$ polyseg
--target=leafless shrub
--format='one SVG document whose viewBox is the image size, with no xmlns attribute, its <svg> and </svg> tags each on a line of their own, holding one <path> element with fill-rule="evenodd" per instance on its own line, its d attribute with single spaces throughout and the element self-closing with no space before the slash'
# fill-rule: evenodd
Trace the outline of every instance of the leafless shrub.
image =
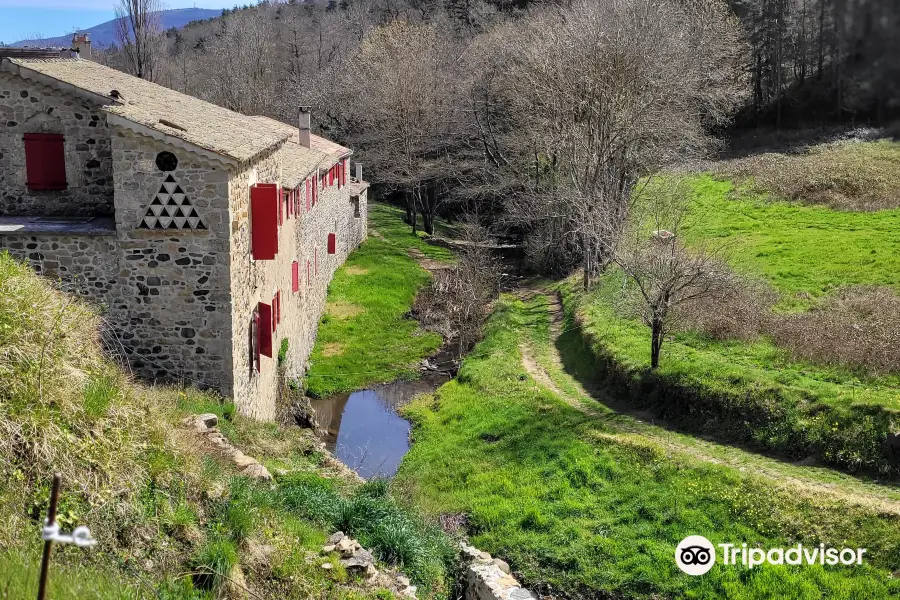
<svg viewBox="0 0 900 600">
<path fill-rule="evenodd" d="M 459 358 L 480 339 L 483 325 L 489 311 L 489 303 L 497 296 L 501 277 L 500 265 L 490 249 L 492 241 L 486 229 L 469 220 L 464 227 L 464 240 L 458 261 L 454 266 L 434 271 L 432 283 L 416 297 L 414 312 L 426 328 L 438 332 L 446 340 L 456 340 L 457 354 Z"/>
<path fill-rule="evenodd" d="M 729 177 L 747 178 L 751 190 L 771 194 L 778 197 L 813 204 L 823 204 L 838 210 L 873 211 L 900 207 L 900 145 L 887 141 L 873 142 L 846 141 L 814 146 L 807 153 L 793 154 L 767 153 L 725 163 L 720 170 Z"/>
<path fill-rule="evenodd" d="M 777 293 L 763 281 L 734 277 L 729 280 L 730 291 L 715 298 L 700 296 L 682 304 L 676 312 L 676 327 L 681 330 L 694 330 L 701 331 L 716 340 L 752 340 L 758 338 L 766 329 L 771 317 L 771 310 L 778 298 Z"/>
<path fill-rule="evenodd" d="M 847 288 L 825 301 L 823 305 L 804 313 L 773 316 L 766 333 L 780 346 L 787 349 L 795 358 L 823 364 L 837 364 L 862 369 L 874 375 L 900 372 L 900 297 L 889 288 L 856 286 Z"/>
</svg>

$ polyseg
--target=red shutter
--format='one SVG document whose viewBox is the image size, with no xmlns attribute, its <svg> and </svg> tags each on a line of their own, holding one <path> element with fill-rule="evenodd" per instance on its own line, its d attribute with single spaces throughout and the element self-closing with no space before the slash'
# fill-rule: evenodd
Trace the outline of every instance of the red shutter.
<svg viewBox="0 0 900 600">
<path fill-rule="evenodd" d="M 328 235 L 327 248 L 328 254 L 335 254 L 336 250 L 336 233 L 329 233 Z"/>
<path fill-rule="evenodd" d="M 329 181 L 328 185 L 331 186 L 334 184 L 334 179 L 335 169 L 333 165 L 329 170 L 329 172 L 328 177 Z"/>
<path fill-rule="evenodd" d="M 257 184 L 251 187 L 251 241 L 253 260 L 273 260 L 278 250 L 278 186 L 274 184 Z"/>
<path fill-rule="evenodd" d="M 294 216 L 297 217 L 301 214 L 300 203 L 301 193 L 301 189 L 299 185 L 294 189 Z"/>
<path fill-rule="evenodd" d="M 292 293 L 296 293 L 299 292 L 299 264 L 296 260 L 292 262 Z"/>
<path fill-rule="evenodd" d="M 63 190 L 67 188 L 66 179 L 64 145 L 64 137 L 59 134 L 32 134 L 24 134 L 24 140 L 27 178 L 26 185 L 28 189 L 37 190 Z"/>
<path fill-rule="evenodd" d="M 309 212 L 311 207 L 311 193 L 310 189 L 311 187 L 309 178 L 305 181 L 306 189 L 306 211 Z"/>
<path fill-rule="evenodd" d="M 309 286 L 311 283 L 311 264 L 308 258 L 307 261 L 307 285 Z"/>
<path fill-rule="evenodd" d="M 283 201 L 284 191 L 279 185 L 278 190 L 278 225 L 281 226 L 284 220 L 283 207 Z"/>
<path fill-rule="evenodd" d="M 282 311 L 282 302 L 280 290 L 279 289 L 276 293 L 277 306 L 276 319 L 277 323 L 280 324 Z"/>
<path fill-rule="evenodd" d="M 260 353 L 265 356 L 272 358 L 272 346 L 273 318 L 271 306 L 260 302 L 258 305 L 259 325 L 257 329 L 258 345 Z"/>
</svg>

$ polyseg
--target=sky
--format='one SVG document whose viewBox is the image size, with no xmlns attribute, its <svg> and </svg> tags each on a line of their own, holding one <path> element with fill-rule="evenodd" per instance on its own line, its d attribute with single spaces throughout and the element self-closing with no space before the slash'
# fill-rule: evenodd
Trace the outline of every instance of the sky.
<svg viewBox="0 0 900 600">
<path fill-rule="evenodd" d="M 40 37 L 53 37 L 66 34 L 76 29 L 88 28 L 112 19 L 114 15 L 114 6 L 118 4 L 117 0 L 0 0 L 0 42 L 11 43 L 24 39 Z M 169 9 L 194 7 L 201 8 L 218 8 L 235 4 L 235 0 L 163 0 L 164 7 Z M 241 4 L 250 3 L 242 0 Z"/>
</svg>

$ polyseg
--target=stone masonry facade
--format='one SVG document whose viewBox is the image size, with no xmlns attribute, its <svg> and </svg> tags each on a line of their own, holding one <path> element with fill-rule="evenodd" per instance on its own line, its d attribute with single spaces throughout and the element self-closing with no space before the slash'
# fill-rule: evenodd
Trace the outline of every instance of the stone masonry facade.
<svg viewBox="0 0 900 600">
<path fill-rule="evenodd" d="M 3 58 L 0 71 L 0 248 L 29 263 L 41 274 L 96 304 L 117 338 L 135 374 L 148 382 L 180 383 L 213 389 L 232 397 L 240 413 L 263 420 L 274 419 L 280 379 L 301 377 L 306 369 L 331 278 L 346 257 L 366 236 L 366 191 L 363 182 L 320 185 L 314 206 L 306 202 L 302 183 L 295 207 L 278 228 L 278 251 L 273 260 L 253 260 L 251 190 L 259 184 L 283 184 L 287 168 L 319 183 L 318 174 L 346 166 L 351 151 L 318 138 L 327 152 L 289 141 L 289 125 L 259 125 L 256 117 L 226 115 L 248 131 L 230 148 L 212 123 L 195 125 L 192 114 L 166 113 L 158 125 L 142 118 L 131 122 L 106 112 L 117 96 L 97 97 L 106 68 L 73 63 L 71 80 L 58 85 L 39 71 L 46 65 L 21 61 L 15 74 Z M 64 138 L 66 188 L 59 190 L 32 190 L 26 182 L 26 155 L 22 136 L 37 133 L 57 134 Z M 280 291 L 280 321 L 272 337 L 274 354 L 255 361 L 252 327 L 259 303 L 270 303 Z M 140 99 L 143 90 L 164 96 L 178 94 L 141 81 L 122 94 Z M 299 291 L 292 291 L 294 262 L 299 263 Z M 286 162 L 307 151 L 310 159 L 300 166 Z M 52 63 L 54 78 L 71 67 Z M 169 123 L 200 133 L 194 140 Z M 287 350 L 279 366 L 278 351 L 285 339 Z M 251 149 L 240 141 L 257 134 Z M 295 144 L 292 154 L 282 151 L 286 144 Z M 334 235 L 333 253 L 329 253 L 329 233 Z M 115 86 L 125 88 L 118 71 Z M 204 145 L 203 133 L 216 142 Z M 166 105 L 180 106 L 175 97 Z"/>
</svg>

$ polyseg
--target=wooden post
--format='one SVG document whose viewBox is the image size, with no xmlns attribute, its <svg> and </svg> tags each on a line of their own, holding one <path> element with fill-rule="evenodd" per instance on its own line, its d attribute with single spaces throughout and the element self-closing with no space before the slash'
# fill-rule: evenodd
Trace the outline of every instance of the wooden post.
<svg viewBox="0 0 900 600">
<path fill-rule="evenodd" d="M 44 545 L 37 600 L 45 600 L 47 582 L 50 559 L 53 541 L 47 540 Z M 56 519 L 59 495 L 61 484 L 61 474 L 56 473 L 53 478 L 52 487 L 47 519 L 47 525 L 53 525 Z"/>
</svg>

